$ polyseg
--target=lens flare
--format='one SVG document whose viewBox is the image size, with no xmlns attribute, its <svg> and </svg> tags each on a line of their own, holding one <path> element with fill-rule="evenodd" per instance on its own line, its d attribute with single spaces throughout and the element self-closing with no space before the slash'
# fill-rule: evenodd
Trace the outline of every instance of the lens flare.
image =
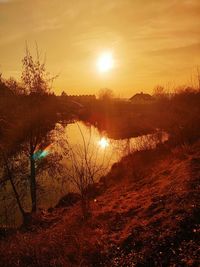
<svg viewBox="0 0 200 267">
<path fill-rule="evenodd" d="M 47 146 L 44 150 L 38 150 L 34 153 L 33 158 L 35 160 L 40 160 L 44 158 L 50 154 L 50 148 L 49 150 L 50 146 L 51 145 Z"/>
</svg>

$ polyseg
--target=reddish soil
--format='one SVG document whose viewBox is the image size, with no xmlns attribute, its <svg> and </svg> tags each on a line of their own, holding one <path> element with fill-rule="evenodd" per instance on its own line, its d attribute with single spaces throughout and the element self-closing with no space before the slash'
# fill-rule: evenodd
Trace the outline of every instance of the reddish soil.
<svg viewBox="0 0 200 267">
<path fill-rule="evenodd" d="M 100 194 L 91 200 L 91 217 L 86 221 L 82 220 L 79 201 L 70 206 L 66 205 L 42 213 L 36 217 L 35 221 L 29 230 L 20 230 L 8 237 L 0 240 L 0 266 L 9 267 L 19 266 L 24 267 L 43 267 L 50 266 L 54 267 L 83 266 L 104 266 L 108 267 L 116 266 L 120 267 L 143 266 L 200 266 L 200 254 L 199 239 L 200 231 L 198 214 L 200 210 L 200 142 L 192 146 L 186 146 L 169 151 L 161 150 L 140 152 L 125 158 L 119 163 L 114 165 L 110 173 L 105 177 L 101 179 L 98 186 Z"/>
</svg>

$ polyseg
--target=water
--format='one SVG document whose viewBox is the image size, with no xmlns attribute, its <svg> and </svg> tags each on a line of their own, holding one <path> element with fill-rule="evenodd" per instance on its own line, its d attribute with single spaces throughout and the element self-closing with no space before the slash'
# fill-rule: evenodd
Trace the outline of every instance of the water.
<svg viewBox="0 0 200 267">
<path fill-rule="evenodd" d="M 110 139 L 106 132 L 100 132 L 98 129 L 91 125 L 87 125 L 79 121 L 80 122 L 71 123 L 64 127 L 59 124 L 57 124 L 52 134 L 53 141 L 52 144 L 45 149 L 45 153 L 41 152 L 44 157 L 50 157 L 55 158 L 57 154 L 59 159 L 58 165 L 59 173 L 55 170 L 51 170 L 48 172 L 43 172 L 41 176 L 36 177 L 40 184 L 40 188 L 44 188 L 38 192 L 38 206 L 46 209 L 55 205 L 63 195 L 70 191 L 77 191 L 77 186 L 75 176 L 84 170 L 86 174 L 91 177 L 94 182 L 98 181 L 101 176 L 106 174 L 114 163 L 119 161 L 124 156 L 134 151 L 150 148 L 154 148 L 158 143 L 166 141 L 168 139 L 168 135 L 160 131 L 156 133 L 129 139 L 119 140 Z M 0 224 L 4 223 L 20 225 L 21 219 L 16 205 L 11 204 L 16 201 L 12 199 L 8 204 L 5 199 L 1 204 L 0 213 L 1 219 Z M 5 208 L 11 205 L 13 208 L 12 216 L 9 216 L 9 211 Z M 30 204 L 30 198 L 25 201 Z"/>
<path fill-rule="evenodd" d="M 86 153 L 90 155 L 92 160 L 94 160 L 106 167 L 107 172 L 112 165 L 112 164 L 120 160 L 124 156 L 132 152 L 140 150 L 151 149 L 155 148 L 158 143 L 162 143 L 168 140 L 168 134 L 161 131 L 157 131 L 156 133 L 127 139 L 122 139 L 116 140 L 108 138 L 107 132 L 101 132 L 95 127 L 91 125 L 87 125 L 81 122 L 77 122 L 68 125 L 65 129 L 64 134 L 66 139 L 70 145 L 71 148 L 76 151 L 82 156 L 84 156 L 84 143 L 87 149 Z"/>
</svg>

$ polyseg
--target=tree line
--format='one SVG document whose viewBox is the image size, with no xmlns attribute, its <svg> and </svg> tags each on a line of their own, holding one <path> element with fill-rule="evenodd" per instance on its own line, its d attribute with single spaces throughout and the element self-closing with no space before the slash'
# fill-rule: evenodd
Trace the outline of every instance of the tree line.
<svg viewBox="0 0 200 267">
<path fill-rule="evenodd" d="M 67 107 L 64 111 L 59 100 L 51 91 L 52 84 L 55 77 L 51 77 L 46 70 L 45 61 L 41 60 L 37 48 L 35 60 L 27 47 L 25 55 L 22 61 L 23 70 L 21 76 L 21 83 L 19 83 L 12 78 L 6 80 L 0 77 L 0 161 L 1 171 L 0 186 L 1 191 L 7 188 L 9 182 L 12 189 L 12 194 L 16 201 L 19 210 L 23 218 L 23 222 L 26 224 L 30 217 L 30 214 L 36 212 L 37 208 L 37 192 L 38 188 L 37 177 L 42 170 L 46 167 L 51 159 L 51 157 L 46 157 L 48 152 L 44 149 L 51 143 L 51 132 L 54 128 L 56 124 L 60 119 L 60 115 L 63 114 L 63 121 L 68 119 Z M 27 213 L 27 206 L 23 199 L 30 199 L 31 207 Z M 51 168 L 54 161 L 52 159 Z"/>
</svg>

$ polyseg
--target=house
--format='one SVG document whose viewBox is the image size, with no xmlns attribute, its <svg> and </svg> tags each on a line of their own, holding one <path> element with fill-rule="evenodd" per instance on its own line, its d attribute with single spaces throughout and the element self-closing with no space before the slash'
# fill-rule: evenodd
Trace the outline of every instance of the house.
<svg viewBox="0 0 200 267">
<path fill-rule="evenodd" d="M 133 103 L 141 104 L 144 103 L 148 103 L 153 101 L 153 97 L 149 94 L 141 92 L 142 93 L 138 93 L 131 97 L 129 100 L 130 101 Z"/>
</svg>

